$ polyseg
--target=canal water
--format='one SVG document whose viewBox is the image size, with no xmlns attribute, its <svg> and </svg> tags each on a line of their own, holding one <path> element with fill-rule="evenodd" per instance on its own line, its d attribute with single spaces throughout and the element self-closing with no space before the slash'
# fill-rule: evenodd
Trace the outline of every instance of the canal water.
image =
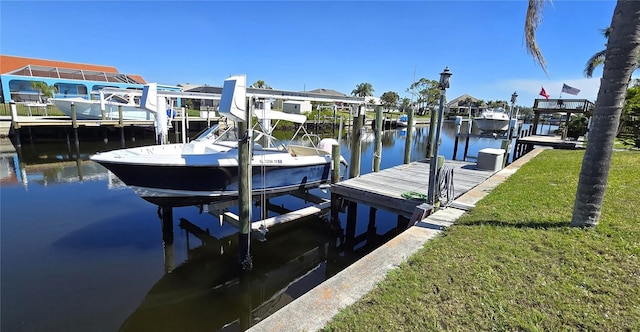
<svg viewBox="0 0 640 332">
<path fill-rule="evenodd" d="M 197 207 L 173 208 L 172 228 L 163 232 L 160 209 L 137 196 L 104 168 L 87 159 L 93 153 L 122 147 L 120 142 L 80 142 L 78 153 L 73 143 L 23 143 L 18 150 L 7 140 L 3 140 L 0 161 L 1 331 L 194 331 L 245 330 L 337 273 L 367 253 L 404 230 L 396 215 L 378 210 L 374 221 L 369 220 L 369 207 L 359 206 L 354 235 L 346 236 L 346 216 L 341 213 L 339 222 L 330 223 L 326 217 L 315 217 L 274 228 L 267 233 L 267 241 L 252 241 L 253 271 L 242 275 L 236 267 L 237 230 L 226 224 L 220 224 L 219 218 Z M 383 133 L 382 169 L 402 164 L 406 134 L 405 130 L 388 130 Z M 361 174 L 372 172 L 374 133 L 367 132 L 362 137 Z M 411 160 L 423 159 L 426 154 L 428 127 L 417 127 L 414 135 Z M 481 148 L 499 148 L 502 140 L 489 137 L 473 137 L 469 143 L 469 160 L 474 160 Z M 452 122 L 444 122 L 440 153 L 448 159 L 452 158 L 455 127 Z M 270 200 L 272 206 L 295 209 L 309 204 L 297 198 L 281 197 Z M 153 143 L 147 140 L 127 138 L 127 147 Z M 345 139 L 341 147 L 342 154 L 349 160 L 349 144 Z M 458 154 L 459 160 L 464 150 L 464 140 L 460 140 Z M 313 193 L 326 198 L 330 195 L 316 188 Z M 258 217 L 260 210 L 254 207 L 253 215 Z"/>
</svg>

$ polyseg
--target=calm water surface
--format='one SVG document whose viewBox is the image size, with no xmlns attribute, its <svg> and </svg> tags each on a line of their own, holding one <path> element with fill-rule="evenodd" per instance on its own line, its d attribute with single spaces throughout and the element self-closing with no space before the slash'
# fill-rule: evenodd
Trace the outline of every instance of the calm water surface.
<svg viewBox="0 0 640 332">
<path fill-rule="evenodd" d="M 205 331 L 246 329 L 332 276 L 368 252 L 401 232 L 403 227 L 398 228 L 397 215 L 378 210 L 374 224 L 369 224 L 369 207 L 359 206 L 355 238 L 345 239 L 345 215 L 340 214 L 340 222 L 333 225 L 325 218 L 315 217 L 269 230 L 266 242 L 252 241 L 254 271 L 242 276 L 236 268 L 237 240 L 236 228 L 220 224 L 218 218 L 195 207 L 173 208 L 173 243 L 163 234 L 159 208 L 141 199 L 99 165 L 88 160 L 89 154 L 121 147 L 110 143 L 80 142 L 80 153 L 65 143 L 24 143 L 19 152 L 5 139 L 0 159 L 1 309 L 1 330 L 6 331 Z M 383 133 L 382 169 L 402 164 L 406 131 L 392 130 Z M 363 135 L 361 174 L 371 172 L 374 141 L 372 132 Z M 425 158 L 428 128 L 419 126 L 414 134 L 412 160 Z M 455 127 L 447 122 L 444 126 L 440 153 L 448 159 L 452 158 Z M 475 159 L 480 148 L 500 148 L 500 141 L 492 138 L 472 138 L 469 147 L 470 160 Z M 282 197 L 270 200 L 272 204 L 290 209 L 309 205 L 296 198 Z M 349 160 L 349 143 L 342 141 L 342 154 Z M 128 139 L 127 147 L 152 143 L 140 140 L 134 142 Z M 458 155 L 460 160 L 465 143 L 461 139 Z M 328 197 L 326 193 L 314 189 L 315 194 Z M 259 210 L 254 208 L 253 216 L 259 216 Z"/>
</svg>

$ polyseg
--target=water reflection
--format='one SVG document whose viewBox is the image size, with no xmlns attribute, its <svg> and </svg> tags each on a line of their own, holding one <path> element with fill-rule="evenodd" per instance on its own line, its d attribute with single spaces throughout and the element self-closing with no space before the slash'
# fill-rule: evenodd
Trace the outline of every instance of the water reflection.
<svg viewBox="0 0 640 332">
<path fill-rule="evenodd" d="M 254 269 L 249 273 L 243 273 L 237 266 L 237 234 L 219 239 L 185 219 L 180 219 L 179 229 L 188 236 L 187 260 L 167 273 L 150 289 L 140 305 L 121 326 L 121 331 L 174 331 L 178 330 L 195 331 L 247 328 L 256 322 L 266 317 L 327 278 L 327 272 L 337 269 L 326 267 L 338 261 L 327 257 L 337 254 L 337 249 L 327 231 L 324 223 L 310 220 L 273 231 L 268 241 L 262 242 L 253 241 Z"/>
<path fill-rule="evenodd" d="M 120 148 L 120 143 L 114 142 L 109 143 L 97 142 L 82 142 L 78 145 L 61 143 L 43 143 L 22 145 L 16 148 L 9 140 L 3 140 L 0 156 L 0 178 L 2 186 L 22 185 L 26 190 L 31 183 L 44 186 L 76 182 L 107 179 L 110 188 L 123 187 L 122 183 L 102 166 L 89 160 L 89 156 L 99 151 L 105 151 Z M 151 139 L 129 142 L 127 147 L 141 146 L 154 143 Z"/>
<path fill-rule="evenodd" d="M 173 244 L 173 228 L 169 227 L 172 217 L 163 216 L 163 251 L 165 274 L 149 290 L 141 303 L 120 327 L 120 331 L 170 331 L 183 330 L 188 331 L 245 330 L 252 326 L 337 273 L 353 262 L 402 231 L 407 224 L 379 233 L 376 224 L 376 210 L 371 210 L 363 233 L 357 232 L 357 220 L 353 218 L 348 221 L 346 226 L 338 220 L 329 221 L 313 217 L 271 228 L 267 241 L 252 241 L 253 268 L 252 272 L 242 272 L 238 264 L 238 234 L 219 237 L 184 218 L 180 218 L 177 230 L 186 237 L 186 260 L 175 267 L 176 250 Z M 167 209 L 162 209 L 164 214 L 169 213 Z"/>
</svg>

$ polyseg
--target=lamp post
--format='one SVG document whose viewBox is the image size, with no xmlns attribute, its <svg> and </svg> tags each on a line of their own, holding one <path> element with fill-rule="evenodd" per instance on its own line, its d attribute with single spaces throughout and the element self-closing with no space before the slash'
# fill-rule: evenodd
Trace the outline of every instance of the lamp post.
<svg viewBox="0 0 640 332">
<path fill-rule="evenodd" d="M 514 125 L 512 128 L 512 121 L 513 111 L 515 108 L 515 104 L 517 100 L 518 95 L 517 92 L 514 92 L 511 97 L 511 102 L 512 106 L 509 113 L 509 123 L 507 133 L 507 137 L 509 140 L 513 136 L 511 132 L 515 127 Z M 517 121 L 517 116 L 516 118 L 516 123 Z"/>
<path fill-rule="evenodd" d="M 435 207 L 435 196 L 437 165 L 439 145 L 444 110 L 444 106 L 446 95 L 446 90 L 449 86 L 450 78 L 452 75 L 447 66 L 441 74 L 440 72 L 440 80 L 438 86 L 440 90 L 440 96 L 436 135 L 431 143 L 433 148 L 433 155 L 430 160 L 429 189 L 428 187 L 427 203 Z"/>
</svg>

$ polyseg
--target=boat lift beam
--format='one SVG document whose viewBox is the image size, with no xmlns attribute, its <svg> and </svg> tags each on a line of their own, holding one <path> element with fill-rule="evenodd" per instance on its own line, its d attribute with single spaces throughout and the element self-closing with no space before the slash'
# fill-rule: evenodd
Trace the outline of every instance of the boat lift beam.
<svg viewBox="0 0 640 332">
<path fill-rule="evenodd" d="M 335 103 L 356 104 L 365 104 L 365 98 L 359 97 L 339 96 L 308 92 L 299 92 L 282 90 L 246 88 L 246 97 L 251 97 L 259 99 L 274 99 L 287 100 L 310 101 Z M 220 100 L 222 91 L 221 86 L 218 92 L 208 93 L 198 92 L 179 91 L 157 90 L 158 97 L 197 99 L 210 100 Z M 111 88 L 106 88 L 101 89 L 104 93 L 142 95 L 142 90 L 138 90 Z"/>
<path fill-rule="evenodd" d="M 261 241 L 265 241 L 268 230 L 271 227 L 294 221 L 313 215 L 317 215 L 328 211 L 331 205 L 331 201 L 311 194 L 300 192 L 293 192 L 288 194 L 314 203 L 313 205 L 297 210 L 261 220 L 255 221 L 251 223 L 251 230 L 253 237 Z M 209 214 L 219 217 L 221 225 L 227 223 L 237 228 L 240 228 L 239 216 L 231 212 L 222 210 L 226 207 L 234 206 L 232 204 L 237 203 L 237 200 L 226 201 L 223 205 L 213 208 L 209 208 Z"/>
<path fill-rule="evenodd" d="M 363 97 L 334 96 L 315 93 L 286 91 L 282 90 L 260 89 L 247 88 L 246 95 L 249 97 L 264 99 L 294 100 L 301 101 L 314 101 L 319 102 L 340 103 L 360 105 L 366 103 Z"/>
<path fill-rule="evenodd" d="M 298 220 L 305 217 L 322 213 L 330 208 L 331 202 L 327 200 L 327 201 L 284 214 L 257 221 L 251 223 L 251 230 L 254 237 L 261 241 L 266 241 L 266 235 L 270 227 Z M 222 222 L 225 222 L 235 227 L 239 228 L 239 218 L 236 214 L 229 212 L 225 212 L 220 216 Z"/>
<path fill-rule="evenodd" d="M 222 94 L 202 93 L 196 92 L 174 91 L 163 90 L 157 89 L 157 97 L 174 98 L 196 99 L 209 100 L 220 100 Z M 102 88 L 100 91 L 106 94 L 115 94 L 122 95 L 124 94 L 138 96 L 142 96 L 142 90 L 121 89 L 113 88 Z"/>
</svg>

